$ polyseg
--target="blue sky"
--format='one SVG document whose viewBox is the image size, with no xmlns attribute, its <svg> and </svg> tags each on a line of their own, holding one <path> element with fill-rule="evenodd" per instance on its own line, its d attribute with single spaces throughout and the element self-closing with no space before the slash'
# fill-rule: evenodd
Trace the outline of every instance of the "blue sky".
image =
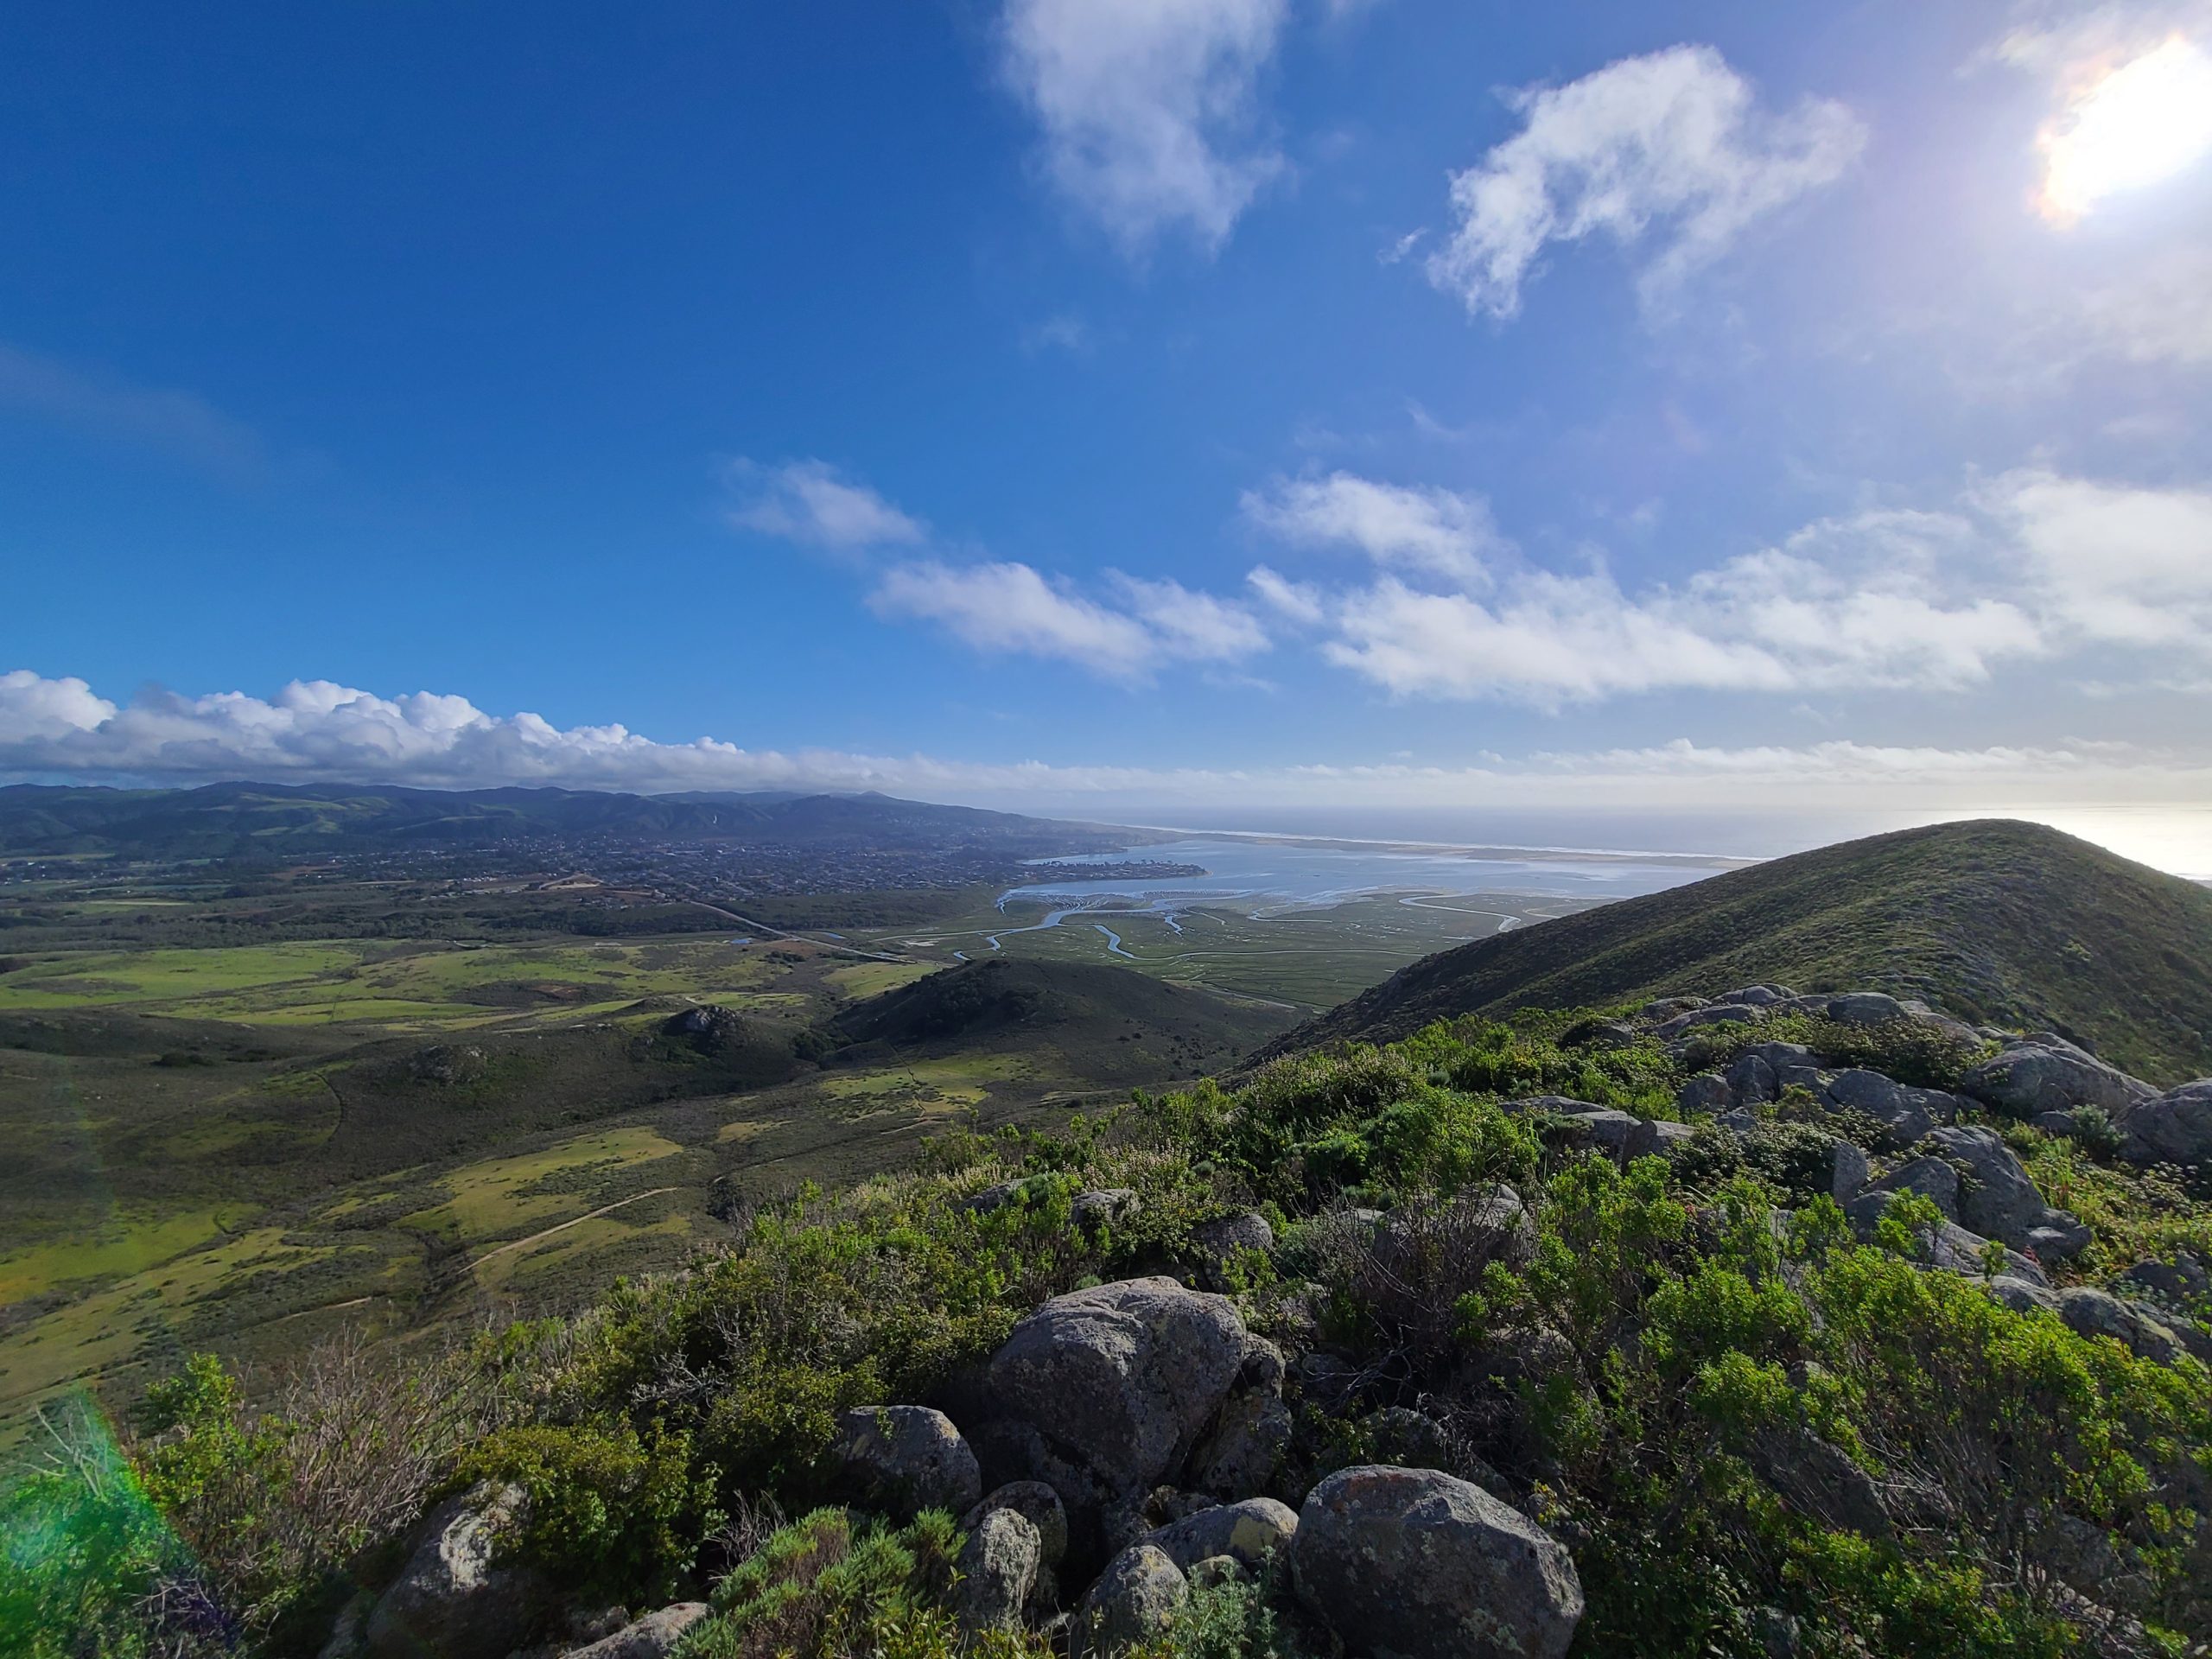
<svg viewBox="0 0 2212 1659">
<path fill-rule="evenodd" d="M 855 785 L 1045 808 L 1773 806 L 1929 810 L 2125 803 L 2201 810 L 2212 790 L 2212 463 L 2203 424 L 2212 334 L 2212 6 L 1439 4 L 1420 0 L 966 0 L 869 5 L 19 7 L 0 26 L 0 771 L 30 778 L 334 777 L 642 787 Z"/>
</svg>

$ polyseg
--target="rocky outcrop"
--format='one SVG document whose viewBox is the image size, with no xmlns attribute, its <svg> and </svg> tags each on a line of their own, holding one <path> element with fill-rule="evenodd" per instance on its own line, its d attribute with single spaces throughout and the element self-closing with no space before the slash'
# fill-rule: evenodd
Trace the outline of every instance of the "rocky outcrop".
<svg viewBox="0 0 2212 1659">
<path fill-rule="evenodd" d="M 1262 1566 L 1269 1555 L 1288 1545 L 1299 1526 L 1299 1514 L 1274 1499 L 1257 1497 L 1204 1510 L 1150 1533 L 1142 1541 L 1159 1550 L 1186 1574 L 1200 1560 L 1228 1555 L 1251 1569 Z"/>
<path fill-rule="evenodd" d="M 978 1460 L 965 1439 L 942 1412 L 919 1406 L 894 1405 L 853 1409 L 840 1414 L 838 1436 L 827 1455 L 836 1485 L 845 1496 L 871 1508 L 909 1520 L 922 1509 L 938 1508 L 960 1512 L 976 1504 L 982 1491 Z"/>
<path fill-rule="evenodd" d="M 2012 1040 L 1996 1056 L 1971 1070 L 1961 1082 L 1963 1092 L 1993 1108 L 2018 1118 L 2030 1119 L 2042 1113 L 2094 1105 L 2119 1117 L 2134 1106 L 2156 1097 L 2156 1090 L 2100 1061 L 2077 1046 L 2046 1033 Z"/>
<path fill-rule="evenodd" d="M 1266 1218 L 1254 1212 L 1204 1222 L 1192 1230 L 1192 1241 L 1201 1256 L 1200 1277 L 1209 1289 L 1221 1291 L 1229 1288 L 1228 1277 L 1243 1252 L 1271 1252 L 1274 1241 L 1272 1227 Z"/>
<path fill-rule="evenodd" d="M 1960 1185 L 1955 1217 L 1965 1227 L 2044 1259 L 2071 1259 L 2089 1243 L 2089 1230 L 2074 1216 L 2050 1206 L 2018 1159 L 1992 1130 L 1976 1126 L 1937 1128 L 1926 1139 L 1943 1157 L 1967 1167 L 1970 1178 Z"/>
<path fill-rule="evenodd" d="M 2183 1165 L 2212 1165 L 2212 1077 L 2189 1083 L 2168 1093 L 2129 1106 L 2114 1114 L 2121 1136 L 2121 1154 L 2131 1161 L 2141 1164 L 2168 1162 Z"/>
<path fill-rule="evenodd" d="M 1244 1363 L 1248 1334 L 1233 1305 L 1224 1297 L 1191 1291 L 1170 1278 L 1157 1277 L 1104 1285 L 1052 1299 L 1021 1322 L 988 1363 L 988 1384 L 1007 1417 L 1060 1464 L 1086 1477 L 1105 1501 L 1123 1500 L 1148 1491 L 1183 1463 L 1236 1382 Z M 1052 1484 L 1065 1500 L 1074 1496 L 1044 1468 L 1027 1471 Z"/>
<path fill-rule="evenodd" d="M 711 1607 L 704 1602 L 683 1602 L 662 1608 L 589 1644 L 564 1650 L 560 1659 L 668 1659 L 691 1628 L 710 1616 Z"/>
<path fill-rule="evenodd" d="M 2085 1337 L 2107 1337 L 2120 1342 L 2139 1357 L 2167 1364 L 2174 1363 L 2188 1351 L 2174 1332 L 2140 1305 L 2128 1302 L 2092 1287 L 2070 1287 L 2059 1293 L 2059 1314 L 2069 1328 Z"/>
<path fill-rule="evenodd" d="M 1152 1545 L 1140 1543 L 1117 1555 L 1099 1576 L 1076 1610 L 1069 1631 L 1071 1659 L 1104 1659 L 1159 1633 L 1189 1595 L 1186 1577 L 1163 1552 Z"/>
<path fill-rule="evenodd" d="M 963 1633 L 972 1636 L 988 1630 L 1013 1630 L 1021 1626 L 1024 1611 L 1043 1565 L 1043 1545 L 1038 1528 L 1020 1510 L 1008 1507 L 988 1510 L 968 1535 L 956 1560 L 957 1579 L 953 1598 L 953 1612 Z"/>
<path fill-rule="evenodd" d="M 445 1659 L 499 1659 L 528 1640 L 545 1606 L 549 1587 L 534 1570 L 501 1564 L 499 1552 L 527 1522 L 527 1498 L 518 1487 L 482 1485 L 440 1506 L 424 1521 L 416 1546 L 396 1581 L 381 1596 L 366 1623 L 365 1652 L 374 1659 L 418 1659 L 426 1653 Z"/>
<path fill-rule="evenodd" d="M 1565 1548 L 1512 1509 L 1472 1484 L 1438 1471 L 1364 1465 L 1335 1472 L 1316 1486 L 1305 1502 L 1291 1549 L 1296 1586 L 1304 1604 L 1337 1634 L 1351 1655 L 1386 1659 L 1560 1659 L 1581 1618 L 1585 1601 L 1572 1560 Z"/>
</svg>

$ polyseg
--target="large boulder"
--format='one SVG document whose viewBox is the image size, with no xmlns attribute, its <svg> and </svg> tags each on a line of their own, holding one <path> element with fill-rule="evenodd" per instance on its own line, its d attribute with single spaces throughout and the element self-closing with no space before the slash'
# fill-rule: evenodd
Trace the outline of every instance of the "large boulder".
<svg viewBox="0 0 2212 1659">
<path fill-rule="evenodd" d="M 486 1484 L 448 1501 L 428 1516 L 415 1549 L 399 1576 L 378 1600 L 366 1624 L 365 1652 L 374 1659 L 499 1659 L 525 1643 L 544 1610 L 550 1592 L 542 1577 L 531 1569 L 502 1564 L 499 1556 L 528 1520 L 527 1497 L 519 1487 Z"/>
<path fill-rule="evenodd" d="M 1244 1365 L 1248 1333 L 1233 1305 L 1225 1297 L 1192 1291 L 1168 1277 L 1154 1277 L 1103 1285 L 1052 1299 L 1020 1322 L 988 1363 L 988 1382 L 1005 1411 L 1071 1462 L 1088 1471 L 1111 1498 L 1147 1491 L 1180 1465 L 1221 1406 Z"/>
<path fill-rule="evenodd" d="M 1148 1534 L 1142 1541 L 1160 1550 L 1186 1573 L 1200 1560 L 1224 1555 L 1232 1557 L 1247 1567 L 1255 1567 L 1291 1541 L 1300 1523 L 1299 1514 L 1274 1499 L 1257 1497 L 1203 1510 Z"/>
<path fill-rule="evenodd" d="M 1753 1468 L 1792 1508 L 1828 1527 L 1850 1529 L 1878 1540 L 1891 1536 L 1891 1523 L 1872 1478 L 1840 1447 L 1801 1427 L 1767 1429 L 1751 1439 L 1747 1457 Z"/>
<path fill-rule="evenodd" d="M 1237 1391 L 1224 1404 L 1218 1421 L 1191 1459 L 1193 1484 L 1203 1491 L 1228 1498 L 1262 1490 L 1270 1485 L 1294 1439 L 1294 1418 L 1278 1394 L 1265 1388 L 1251 1388 Z"/>
<path fill-rule="evenodd" d="M 838 1491 L 865 1506 L 906 1519 L 925 1508 L 948 1509 L 957 1514 L 975 1505 L 982 1492 L 976 1455 L 948 1417 L 935 1409 L 909 1404 L 855 1408 L 840 1414 L 837 1437 L 828 1455 Z"/>
<path fill-rule="evenodd" d="M 565 1650 L 561 1659 L 664 1659 L 676 1650 L 688 1631 L 709 1616 L 710 1605 L 702 1602 L 684 1602 L 666 1606 L 587 1645 Z"/>
<path fill-rule="evenodd" d="M 1266 1218 L 1256 1213 L 1244 1213 L 1202 1223 L 1192 1230 L 1192 1240 L 1201 1256 L 1200 1278 L 1209 1289 L 1219 1291 L 1230 1289 L 1229 1276 L 1243 1254 L 1252 1250 L 1264 1254 L 1274 1249 L 1274 1230 Z"/>
<path fill-rule="evenodd" d="M 1969 1169 L 1972 1179 L 1960 1185 L 1955 1218 L 1973 1230 L 2023 1249 L 2034 1249 L 2038 1255 L 2072 1256 L 2089 1243 L 2088 1231 L 2074 1216 L 2050 1207 L 2018 1158 L 1996 1134 L 1984 1127 L 1938 1128 L 1926 1138 L 1944 1157 Z"/>
<path fill-rule="evenodd" d="M 2122 1139 L 2121 1155 L 2138 1164 L 2169 1162 L 2184 1165 L 2212 1164 L 2212 1077 L 2189 1083 L 2166 1094 L 2133 1104 L 2115 1115 Z"/>
<path fill-rule="evenodd" d="M 1336 1632 L 1351 1655 L 1382 1659 L 1561 1659 L 1581 1618 L 1585 1601 L 1573 1561 L 1565 1548 L 1514 1510 L 1471 1484 L 1439 1471 L 1363 1465 L 1338 1471 L 1321 1482 L 1306 1498 L 1291 1548 L 1297 1590 L 1306 1605 Z"/>
<path fill-rule="evenodd" d="M 1911 1145 L 1939 1123 L 1948 1122 L 1955 1115 L 1950 1096 L 1901 1084 L 1880 1073 L 1863 1069 L 1846 1069 L 1828 1078 L 1818 1090 L 1821 1098 L 1830 1105 L 1858 1111 L 1884 1125 L 1885 1144 L 1900 1147 Z"/>
<path fill-rule="evenodd" d="M 1140 1541 L 1115 1557 L 1086 1593 L 1071 1619 L 1069 1635 L 1071 1659 L 1103 1659 L 1154 1637 L 1164 1629 L 1188 1595 L 1188 1583 L 1182 1571 L 1159 1548 Z"/>
<path fill-rule="evenodd" d="M 1620 1110 L 1603 1109 L 1577 1115 L 1574 1122 L 1581 1135 L 1591 1144 L 1605 1152 L 1614 1160 L 1624 1165 L 1637 1158 L 1656 1152 L 1659 1140 L 1652 1122 Z"/>
<path fill-rule="evenodd" d="M 2094 1105 L 2120 1118 L 2133 1107 L 2156 1097 L 2156 1090 L 2098 1060 L 2082 1049 L 2045 1033 L 2037 1040 L 2018 1039 L 1969 1071 L 1961 1083 L 1962 1092 L 2014 1117 L 2029 1120 L 2043 1113 Z"/>
<path fill-rule="evenodd" d="M 954 1612 L 963 1631 L 972 1636 L 988 1630 L 1012 1630 L 1020 1629 L 1025 1607 L 1042 1567 L 1043 1547 L 1038 1528 L 1019 1510 L 1009 1507 L 988 1510 L 968 1535 L 955 1562 L 958 1576 L 954 1595 Z"/>
<path fill-rule="evenodd" d="M 2119 1341 L 2139 1357 L 2171 1365 L 2184 1356 L 2186 1349 L 2177 1335 L 2141 1304 L 2127 1302 L 2094 1287 L 2076 1286 L 2059 1291 L 2059 1315 L 2069 1328 L 2083 1337 L 2107 1337 Z"/>
<path fill-rule="evenodd" d="M 1041 1564 L 1047 1568 L 1057 1567 L 1064 1557 L 1068 1545 L 1068 1520 L 1061 1498 L 1051 1486 L 1040 1481 L 1027 1480 L 1007 1483 L 991 1491 L 961 1520 L 963 1529 L 974 1533 L 992 1511 L 1011 1509 L 1027 1519 L 1038 1535 Z"/>
</svg>

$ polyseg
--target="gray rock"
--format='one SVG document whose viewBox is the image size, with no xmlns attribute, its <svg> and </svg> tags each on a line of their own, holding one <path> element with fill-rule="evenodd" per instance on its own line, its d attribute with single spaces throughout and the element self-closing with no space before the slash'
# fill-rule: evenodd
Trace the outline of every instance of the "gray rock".
<svg viewBox="0 0 2212 1659">
<path fill-rule="evenodd" d="M 2137 1304 L 2128 1303 L 2092 1287 L 2069 1287 L 2059 1293 L 2059 1315 L 2071 1330 L 2084 1337 L 2105 1337 L 2119 1340 L 2139 1357 L 2172 1365 L 2186 1351 L 2179 1338 L 2164 1324 Z"/>
<path fill-rule="evenodd" d="M 675 1650 L 687 1631 L 709 1616 L 710 1605 L 702 1602 L 683 1602 L 663 1608 L 585 1646 L 566 1649 L 561 1659 L 664 1659 Z"/>
<path fill-rule="evenodd" d="M 2113 1112 L 2122 1139 L 2121 1155 L 2138 1164 L 2168 1162 L 2183 1165 L 2212 1164 L 2212 1077 L 2187 1084 L 2166 1094 Z"/>
<path fill-rule="evenodd" d="M 1736 1104 L 1736 1096 L 1728 1078 L 1711 1072 L 1691 1077 L 1678 1094 L 1675 1108 L 1685 1116 L 1722 1113 L 1730 1109 Z"/>
<path fill-rule="evenodd" d="M 1227 1554 L 1249 1567 L 1258 1568 L 1270 1554 L 1289 1544 L 1300 1524 L 1299 1514 L 1273 1498 L 1255 1497 L 1199 1511 L 1149 1533 L 1142 1541 L 1158 1549 L 1185 1573 L 1203 1559 Z"/>
<path fill-rule="evenodd" d="M 1833 997 L 1825 1002 L 1824 1015 L 1834 1023 L 1853 1027 L 1874 1027 L 1910 1018 L 1912 1013 L 1895 997 L 1875 992 L 1853 992 Z"/>
<path fill-rule="evenodd" d="M 1982 1253 L 1991 1241 L 1947 1219 L 1939 1227 L 1921 1229 L 1917 1239 L 1920 1265 L 1977 1278 L 1984 1277 L 1986 1272 Z M 1894 1193 L 1889 1191 L 1869 1189 L 1844 1207 L 1847 1217 L 1861 1236 L 1871 1239 Z M 2048 1277 L 2036 1261 L 1999 1244 L 2003 1253 L 2000 1272 L 2037 1285 L 2048 1285 Z"/>
<path fill-rule="evenodd" d="M 1059 1495 L 1042 1481 L 1027 1480 L 1008 1483 L 994 1489 L 962 1518 L 962 1529 L 973 1533 L 991 1512 L 1007 1509 L 1020 1515 L 1038 1535 L 1041 1564 L 1047 1568 L 1058 1566 L 1065 1554 L 1068 1543 L 1068 1518 Z"/>
<path fill-rule="evenodd" d="M 1695 1140 L 1697 1130 L 1689 1124 L 1654 1119 L 1649 1124 L 1653 1141 L 1652 1150 L 1660 1155 L 1672 1157 L 1679 1149 L 1688 1147 Z"/>
<path fill-rule="evenodd" d="M 426 1521 L 420 1541 L 398 1578 L 378 1600 L 366 1624 L 365 1650 L 375 1659 L 416 1659 L 426 1652 L 442 1659 L 499 1659 L 527 1641 L 550 1596 L 542 1577 L 530 1569 L 496 1564 L 498 1548 L 527 1522 L 527 1498 L 519 1487 L 485 1484 L 441 1505 Z"/>
<path fill-rule="evenodd" d="M 1872 1184 L 1869 1191 L 1875 1193 L 1914 1192 L 1930 1200 L 1948 1219 L 1960 1220 L 1960 1182 L 1956 1171 L 1944 1160 L 1932 1156 L 1915 1157 Z"/>
<path fill-rule="evenodd" d="M 1351 1655 L 1389 1659 L 1561 1659 L 1583 1613 L 1584 1599 L 1572 1559 L 1561 1545 L 1514 1510 L 1471 1484 L 1438 1471 L 1364 1465 L 1337 1471 L 1318 1484 L 1306 1500 L 1291 1549 L 1297 1591 L 1307 1607 L 1334 1630 Z"/>
<path fill-rule="evenodd" d="M 2119 1118 L 2132 1107 L 2157 1097 L 2151 1087 L 2097 1060 L 2075 1046 L 2052 1038 L 2042 1042 L 2022 1040 L 1971 1070 L 1961 1082 L 1962 1093 L 2018 1118 L 2031 1119 L 2042 1113 L 2096 1105 Z"/>
<path fill-rule="evenodd" d="M 1887 1143 L 1897 1147 L 1912 1145 L 1936 1127 L 1940 1119 L 1929 1092 L 1904 1086 L 1878 1072 L 1859 1069 L 1848 1069 L 1836 1073 L 1817 1091 L 1830 1104 L 1863 1113 L 1885 1125 Z"/>
<path fill-rule="evenodd" d="M 955 1562 L 959 1579 L 952 1596 L 955 1618 L 963 1633 L 972 1636 L 988 1630 L 1012 1630 L 1020 1629 L 1025 1607 L 1042 1567 L 1042 1545 L 1038 1529 L 1018 1510 L 1008 1507 L 988 1510 L 964 1542 Z"/>
<path fill-rule="evenodd" d="M 1706 998 L 1692 995 L 1679 995 L 1657 999 L 1645 1004 L 1639 1009 L 1637 1017 L 1647 1020 L 1662 1021 L 1706 1006 Z"/>
<path fill-rule="evenodd" d="M 2115 1283 L 2133 1294 L 2145 1294 L 2181 1304 L 2212 1296 L 2212 1271 L 2190 1252 L 2182 1251 L 2172 1263 L 2153 1261 L 2138 1262 L 2118 1275 Z"/>
<path fill-rule="evenodd" d="M 1223 1407 L 1217 1425 L 1191 1460 L 1195 1483 L 1202 1491 L 1227 1498 L 1267 1489 L 1291 1445 L 1294 1426 L 1292 1415 L 1277 1394 L 1262 1388 L 1233 1394 Z"/>
<path fill-rule="evenodd" d="M 980 1470 L 975 1452 L 949 1418 L 936 1409 L 908 1404 L 848 1409 L 838 1417 L 838 1435 L 828 1455 L 837 1489 L 863 1505 L 906 1520 L 923 1509 L 941 1508 L 958 1513 L 974 1506 L 982 1494 Z"/>
<path fill-rule="evenodd" d="M 1655 1028 L 1655 1036 L 1669 1039 L 1681 1036 L 1693 1030 L 1714 1025 L 1757 1023 L 1767 1018 L 1767 1009 L 1736 1004 L 1721 1004 L 1706 1007 L 1678 1014 L 1663 1021 Z"/>
<path fill-rule="evenodd" d="M 1887 1538 L 1892 1529 L 1873 1478 L 1840 1447 L 1804 1428 L 1771 1428 L 1753 1438 L 1747 1456 L 1754 1470 L 1794 1509 L 1828 1527 L 1847 1529 L 1877 1540 Z"/>
<path fill-rule="evenodd" d="M 1780 1085 L 1776 1066 L 1764 1055 L 1756 1052 L 1747 1052 L 1738 1056 L 1726 1075 L 1725 1081 L 1734 1100 L 1748 1104 L 1771 1103 L 1779 1097 Z"/>
<path fill-rule="evenodd" d="M 1191 1291 L 1170 1278 L 1160 1277 L 1109 1283 L 1052 1299 L 1022 1321 L 988 1363 L 988 1382 L 1008 1414 L 1093 1473 L 1109 1493 L 1128 1496 L 1146 1492 L 1180 1465 L 1229 1392 L 1244 1362 L 1247 1332 L 1233 1305 L 1223 1297 Z"/>
<path fill-rule="evenodd" d="M 1540 1113 L 1566 1116 L 1578 1116 L 1610 1109 L 1596 1103 L 1553 1095 L 1510 1099 L 1501 1103 L 1501 1109 L 1511 1113 Z"/>
<path fill-rule="evenodd" d="M 1249 1576 L 1243 1565 L 1231 1556 L 1224 1555 L 1206 1558 L 1194 1564 L 1185 1576 L 1192 1587 L 1217 1587 L 1243 1582 Z"/>
<path fill-rule="evenodd" d="M 2069 1110 L 2052 1110 L 2037 1113 L 2031 1121 L 2034 1126 L 2048 1134 L 2071 1138 L 2075 1131 L 2076 1125 L 2074 1113 Z"/>
<path fill-rule="evenodd" d="M 1747 1135 L 1758 1127 L 1758 1120 L 1754 1113 L 1746 1109 L 1738 1108 L 1718 1116 L 1714 1121 L 1717 1126 L 1738 1135 Z"/>
<path fill-rule="evenodd" d="M 2033 1308 L 2057 1313 L 2060 1305 L 2057 1293 L 2046 1284 L 2038 1284 L 2005 1274 L 1992 1278 L 1987 1287 L 1990 1294 L 2015 1313 L 2025 1313 Z"/>
<path fill-rule="evenodd" d="M 1132 1188 L 1109 1188 L 1081 1192 L 1071 1200 L 1071 1213 L 1073 1225 L 1086 1231 L 1101 1226 L 1118 1225 L 1135 1217 L 1141 1206 L 1140 1197 Z"/>
<path fill-rule="evenodd" d="M 1391 1407 L 1372 1413 L 1363 1422 L 1367 1441 L 1376 1459 L 1393 1466 L 1450 1471 L 1453 1452 L 1445 1429 L 1433 1419 L 1409 1407 Z"/>
<path fill-rule="evenodd" d="M 1786 988 L 1770 984 L 1754 984 L 1723 993 L 1714 1000 L 1722 1004 L 1737 1004 L 1763 1007 L 1795 1000 L 1798 994 Z"/>
<path fill-rule="evenodd" d="M 1995 1133 L 1981 1126 L 1937 1128 L 1926 1138 L 1948 1158 L 1968 1166 L 1974 1179 L 1960 1189 L 1956 1219 L 1970 1229 L 2020 1249 L 2032 1249 L 2044 1259 L 2070 1259 L 2089 1243 L 2088 1231 L 2075 1217 L 2050 1207 L 2018 1158 Z"/>
<path fill-rule="evenodd" d="M 1831 1145 L 1829 1195 L 1840 1205 L 1847 1205 L 1865 1188 L 1870 1176 L 1870 1166 L 1866 1154 L 1853 1142 L 1838 1137 Z"/>
<path fill-rule="evenodd" d="M 1618 1162 L 1624 1164 L 1656 1150 L 1657 1135 L 1651 1122 L 1621 1111 L 1603 1109 L 1580 1114 L 1575 1120 L 1588 1140 L 1608 1153 Z"/>
<path fill-rule="evenodd" d="M 1218 1291 L 1228 1288 L 1226 1274 L 1243 1251 L 1269 1252 L 1275 1243 L 1272 1227 L 1264 1217 L 1251 1212 L 1201 1223 L 1192 1230 L 1192 1240 L 1203 1257 L 1199 1275 L 1209 1289 Z"/>
<path fill-rule="evenodd" d="M 1071 1659 L 1103 1659 L 1154 1637 L 1165 1628 L 1189 1594 L 1186 1577 L 1162 1551 L 1148 1544 L 1139 1543 L 1122 1551 L 1111 1560 L 1079 1605 L 1069 1628 Z"/>
</svg>

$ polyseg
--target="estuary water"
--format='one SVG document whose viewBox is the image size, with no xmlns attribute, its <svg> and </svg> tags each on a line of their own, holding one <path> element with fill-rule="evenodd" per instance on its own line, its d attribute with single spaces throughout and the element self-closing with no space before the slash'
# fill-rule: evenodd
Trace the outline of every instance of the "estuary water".
<svg viewBox="0 0 2212 1659">
<path fill-rule="evenodd" d="M 1453 894 L 1503 893 L 1603 899 L 1636 896 L 1683 884 L 1732 867 L 1732 861 L 1592 853 L 1545 853 L 1289 840 L 1266 840 L 1195 836 L 1125 852 L 1053 860 L 1055 865 L 1085 865 L 1098 872 L 1095 877 L 1063 876 L 1010 888 L 999 902 L 1018 898 L 1077 907 L 1109 899 L 1124 899 L 1163 911 L 1222 899 L 1266 899 L 1286 905 L 1327 905 L 1366 894 L 1416 891 Z M 1162 861 L 1200 866 L 1205 875 L 1164 877 L 1116 874 L 1116 865 Z"/>
</svg>

